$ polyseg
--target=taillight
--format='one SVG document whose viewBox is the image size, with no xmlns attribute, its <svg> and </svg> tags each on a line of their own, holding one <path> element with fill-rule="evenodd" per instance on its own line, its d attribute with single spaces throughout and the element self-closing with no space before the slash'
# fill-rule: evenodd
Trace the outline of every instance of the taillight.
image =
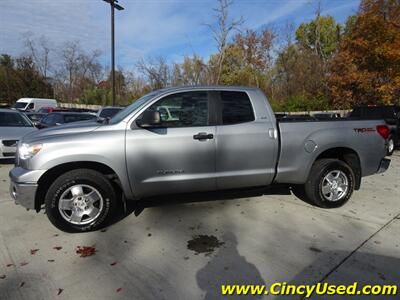
<svg viewBox="0 0 400 300">
<path fill-rule="evenodd" d="M 389 130 L 388 126 L 384 125 L 378 125 L 376 128 L 378 133 L 386 140 L 389 136 Z"/>
</svg>

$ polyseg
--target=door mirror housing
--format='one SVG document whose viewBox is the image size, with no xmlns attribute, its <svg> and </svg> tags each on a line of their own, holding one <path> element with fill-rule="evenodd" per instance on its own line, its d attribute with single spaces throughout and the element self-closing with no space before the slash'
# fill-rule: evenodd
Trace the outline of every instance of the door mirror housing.
<svg viewBox="0 0 400 300">
<path fill-rule="evenodd" d="M 159 112 L 150 110 L 148 110 L 144 112 L 141 119 L 136 121 L 136 122 L 139 127 L 146 128 L 157 127 L 161 125 L 161 117 Z"/>
</svg>

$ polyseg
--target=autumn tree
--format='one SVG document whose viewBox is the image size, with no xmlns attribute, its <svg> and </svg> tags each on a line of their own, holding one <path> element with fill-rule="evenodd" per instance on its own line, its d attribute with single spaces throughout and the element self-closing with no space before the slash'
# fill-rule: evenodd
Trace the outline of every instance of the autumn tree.
<svg viewBox="0 0 400 300">
<path fill-rule="evenodd" d="M 258 87 L 263 89 L 267 89 L 268 74 L 273 62 L 272 57 L 272 48 L 275 35 L 271 29 L 266 28 L 258 32 L 248 29 L 242 33 L 236 34 L 233 41 L 229 43 L 225 51 L 225 60 L 222 65 L 220 77 L 220 83 L 227 85 L 241 85 Z M 211 57 L 210 61 L 217 60 L 218 56 L 217 55 Z"/>
<path fill-rule="evenodd" d="M 331 73 L 329 80 L 331 96 L 334 106 L 340 108 L 348 108 L 355 105 L 368 104 L 384 104 L 399 103 L 400 95 L 400 2 L 395 0 L 363 0 L 351 29 L 347 30 L 348 34 L 344 36 L 340 46 L 340 50 L 331 63 Z"/>
<path fill-rule="evenodd" d="M 204 62 L 202 58 L 195 54 L 191 57 L 186 55 L 182 63 L 174 63 L 172 70 L 172 85 L 176 86 L 187 85 L 198 85 L 207 83 L 208 73 L 208 66 Z"/>
<path fill-rule="evenodd" d="M 146 61 L 142 59 L 137 63 L 137 67 L 140 73 L 145 77 L 149 84 L 152 90 L 159 89 L 166 87 L 170 85 L 171 75 L 171 70 L 165 58 L 161 56 L 155 58 L 151 58 Z"/>
<path fill-rule="evenodd" d="M 60 61 L 59 68 L 54 73 L 54 80 L 56 88 L 56 93 L 57 97 L 71 101 L 76 101 L 84 90 L 97 84 L 102 76 L 102 67 L 98 60 L 101 53 L 97 50 L 87 52 L 83 50 L 78 42 L 66 42 L 63 46 L 60 52 Z"/>
</svg>

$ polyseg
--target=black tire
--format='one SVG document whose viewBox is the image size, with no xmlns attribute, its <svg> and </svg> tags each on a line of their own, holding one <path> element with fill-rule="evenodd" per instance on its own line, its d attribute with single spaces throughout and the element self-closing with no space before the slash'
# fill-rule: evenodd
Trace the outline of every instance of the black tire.
<svg viewBox="0 0 400 300">
<path fill-rule="evenodd" d="M 388 140 L 387 141 L 387 156 L 391 156 L 393 154 L 395 147 L 395 143 L 394 138 L 393 136 L 389 136 Z"/>
<path fill-rule="evenodd" d="M 117 205 L 117 199 L 115 191 L 109 180 L 102 174 L 96 171 L 88 169 L 77 169 L 68 172 L 60 176 L 52 183 L 45 196 L 45 207 L 47 216 L 53 225 L 59 229 L 66 232 L 86 232 L 101 229 L 112 218 L 116 211 Z M 81 184 L 85 188 L 91 188 L 99 193 L 95 194 L 101 196 L 97 202 L 101 201 L 102 205 L 96 204 L 99 206 L 95 218 L 91 221 L 87 215 L 89 223 L 85 224 L 74 224 L 66 220 L 66 217 L 61 214 L 59 207 L 59 203 L 61 196 L 69 191 L 73 187 Z"/>
<path fill-rule="evenodd" d="M 345 204 L 350 198 L 354 190 L 355 182 L 355 176 L 353 170 L 345 162 L 335 159 L 321 159 L 316 161 L 312 167 L 307 181 L 304 186 L 305 194 L 310 203 L 323 208 L 336 208 L 341 206 Z M 326 176 L 335 171 L 341 171 L 347 178 L 347 189 L 339 199 L 335 201 L 329 200 L 324 194 L 322 190 L 323 185 L 326 181 Z"/>
</svg>

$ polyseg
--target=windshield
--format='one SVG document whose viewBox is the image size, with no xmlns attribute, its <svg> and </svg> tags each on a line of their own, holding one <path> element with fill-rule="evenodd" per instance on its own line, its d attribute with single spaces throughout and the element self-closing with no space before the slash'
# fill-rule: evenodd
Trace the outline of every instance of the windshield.
<svg viewBox="0 0 400 300">
<path fill-rule="evenodd" d="M 13 112 L 0 112 L 0 127 L 33 127 L 33 125 L 26 116 L 19 113 Z"/>
<path fill-rule="evenodd" d="M 114 117 L 110 119 L 109 124 L 114 124 L 118 123 L 128 116 L 137 109 L 160 93 L 161 92 L 157 91 L 145 95 L 134 102 L 129 106 L 117 113 Z"/>
<path fill-rule="evenodd" d="M 19 109 L 24 109 L 27 105 L 29 103 L 23 102 L 16 102 L 13 107 Z"/>
</svg>

